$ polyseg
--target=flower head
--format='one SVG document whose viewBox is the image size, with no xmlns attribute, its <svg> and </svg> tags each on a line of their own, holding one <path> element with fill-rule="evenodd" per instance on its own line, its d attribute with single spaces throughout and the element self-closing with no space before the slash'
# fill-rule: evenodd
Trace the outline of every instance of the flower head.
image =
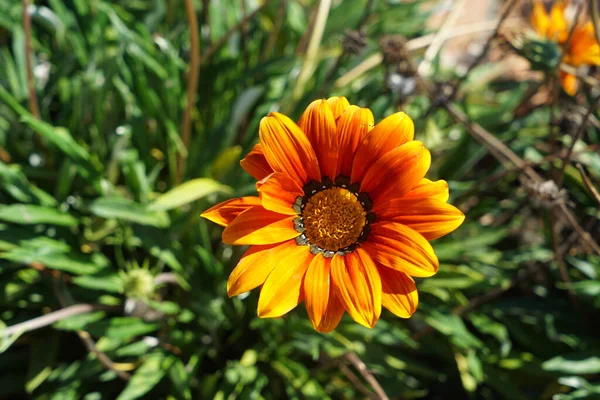
<svg viewBox="0 0 600 400">
<path fill-rule="evenodd" d="M 538 35 L 555 42 L 561 45 L 565 45 L 569 39 L 569 25 L 565 16 L 567 7 L 567 2 L 563 0 L 557 0 L 552 7 L 548 14 L 541 0 L 535 0 L 534 7 L 531 17 L 531 23 Z M 578 67 L 584 65 L 600 65 L 600 46 L 595 35 L 592 21 L 582 24 L 577 23 L 574 29 L 564 55 L 563 61 L 568 64 L 574 67 Z M 577 90 L 577 80 L 574 75 L 561 71 L 560 76 L 562 87 L 569 95 L 574 95 Z"/>
<path fill-rule="evenodd" d="M 382 305 L 401 318 L 409 318 L 418 306 L 418 295 L 413 277 L 429 277 L 437 272 L 440 263 L 428 241 L 445 235 L 456 229 L 464 219 L 462 212 L 448 204 L 448 184 L 444 181 L 432 182 L 424 177 L 430 165 L 430 153 L 421 142 L 413 140 L 414 128 L 412 120 L 402 112 L 391 115 L 373 127 L 374 119 L 370 110 L 351 105 L 342 96 L 311 102 L 297 124 L 284 115 L 272 113 L 261 121 L 259 131 L 260 141 L 241 162 L 242 167 L 257 180 L 258 195 L 228 200 L 204 212 L 202 216 L 225 227 L 223 241 L 232 245 L 251 245 L 229 277 L 227 294 L 234 296 L 262 285 L 258 307 L 259 317 L 280 317 L 304 300 L 311 323 L 318 331 L 329 332 L 336 327 L 345 311 L 356 321 L 366 327 L 373 327 L 380 316 Z"/>
</svg>

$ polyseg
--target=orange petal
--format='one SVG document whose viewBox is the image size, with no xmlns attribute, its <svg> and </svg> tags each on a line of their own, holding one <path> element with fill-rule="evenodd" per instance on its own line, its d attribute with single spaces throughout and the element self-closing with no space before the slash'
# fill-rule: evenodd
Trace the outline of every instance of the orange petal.
<svg viewBox="0 0 600 400">
<path fill-rule="evenodd" d="M 393 199 L 387 203 L 373 209 L 378 221 L 390 220 L 407 226 L 419 233 L 427 240 L 432 240 L 443 236 L 455 230 L 461 225 L 465 218 L 464 214 L 457 208 L 449 204 L 431 198 L 423 199 L 412 199 L 403 198 L 399 199 Z"/>
<path fill-rule="evenodd" d="M 397 316 L 403 318 L 409 318 L 416 310 L 418 306 L 418 292 L 414 280 L 405 273 L 381 266 L 378 269 L 381 277 L 382 285 L 382 305 Z"/>
<path fill-rule="evenodd" d="M 434 275 L 437 271 L 439 267 L 439 262 L 432 247 L 424 237 L 412 229 L 399 223 L 386 221 L 382 222 L 377 222 L 371 225 L 371 231 L 366 242 L 361 244 L 376 262 L 386 266 L 416 277 L 428 277 Z"/>
<path fill-rule="evenodd" d="M 329 295 L 330 289 L 330 270 L 331 260 L 317 254 L 312 260 L 304 278 L 304 292 L 307 312 L 310 320 L 314 328 L 318 330 L 322 320 L 328 308 Z"/>
<path fill-rule="evenodd" d="M 258 317 L 263 318 L 280 317 L 294 308 L 299 304 L 303 297 L 302 285 L 306 271 L 311 261 L 315 256 L 310 253 L 308 246 L 297 246 L 291 247 L 277 260 L 277 266 L 267 278 L 262 288 L 258 304 Z"/>
<path fill-rule="evenodd" d="M 278 172 L 272 174 L 265 179 L 260 181 L 257 185 L 257 187 L 263 207 L 268 210 L 282 214 L 291 215 L 298 214 L 293 210 L 292 206 L 298 196 L 302 197 L 305 194 L 300 186 L 286 174 Z"/>
<path fill-rule="evenodd" d="M 567 5 L 564 1 L 557 0 L 554 4 L 550 12 L 550 16 L 546 34 L 549 39 L 558 41 L 559 43 L 563 43 L 567 40 L 569 33 L 569 27 L 565 17 L 565 12 Z"/>
<path fill-rule="evenodd" d="M 570 96 L 574 96 L 575 95 L 577 91 L 578 85 L 577 77 L 574 75 L 567 73 L 563 71 L 560 71 L 560 75 L 561 85 L 566 93 L 570 95 Z"/>
<path fill-rule="evenodd" d="M 239 162 L 242 168 L 257 180 L 260 180 L 267 176 L 273 172 L 273 170 L 268 163 L 263 153 L 261 144 L 257 143 L 253 148 L 246 156 L 246 157 Z"/>
<path fill-rule="evenodd" d="M 260 142 L 262 146 L 265 157 L 269 164 L 275 172 L 282 172 L 287 174 L 301 185 L 303 185 L 311 180 L 315 180 L 320 181 L 321 177 L 320 175 L 318 162 L 314 151 L 307 137 L 297 125 L 285 115 L 278 113 L 272 113 L 267 117 L 263 118 L 260 123 L 259 130 Z"/>
<path fill-rule="evenodd" d="M 325 313 L 322 318 L 319 326 L 315 328 L 318 331 L 324 333 L 328 333 L 335 329 L 338 325 L 345 311 L 344 305 L 340 299 L 339 291 L 330 280 L 330 285 L 329 298 L 327 308 Z"/>
<path fill-rule="evenodd" d="M 278 243 L 297 237 L 300 234 L 293 228 L 293 220 L 295 216 L 282 215 L 265 209 L 261 206 L 255 206 L 243 212 L 228 225 L 223 232 L 222 239 L 224 243 L 236 245 L 260 245 Z"/>
<path fill-rule="evenodd" d="M 246 197 L 231 199 L 216 205 L 203 212 L 200 216 L 220 225 L 226 227 L 241 213 L 251 207 L 256 206 L 261 204 L 260 198 L 256 196 L 249 196 Z"/>
<path fill-rule="evenodd" d="M 340 295 L 340 299 L 348 312 L 356 322 L 366 327 L 372 328 L 379 318 L 381 311 L 381 280 L 375 264 L 367 252 L 361 248 L 357 248 L 351 253 L 344 256 L 334 256 L 331 265 L 331 277 Z"/>
<path fill-rule="evenodd" d="M 337 119 L 344 111 L 350 105 L 348 101 L 345 97 L 341 96 L 339 97 L 335 96 L 327 99 L 327 101 L 329 104 L 335 118 Z"/>
<path fill-rule="evenodd" d="M 387 117 L 376 125 L 369 133 L 357 148 L 353 164 L 351 177 L 353 182 L 360 182 L 370 166 L 390 151 L 414 139 L 414 123 L 404 112 L 398 112 Z"/>
<path fill-rule="evenodd" d="M 367 192 L 374 204 L 378 201 L 388 201 L 389 198 L 401 198 L 420 182 L 426 173 L 430 166 L 431 158 L 430 152 L 425 148 L 422 142 L 416 141 L 411 141 L 387 153 L 369 168 L 362 181 L 360 191 Z"/>
<path fill-rule="evenodd" d="M 228 296 L 231 297 L 247 292 L 263 284 L 269 275 L 278 264 L 281 258 L 292 246 L 297 247 L 295 241 L 291 240 L 286 242 L 268 245 L 259 245 L 251 246 L 242 257 L 228 278 L 227 287 Z"/>
<path fill-rule="evenodd" d="M 531 17 L 531 24 L 540 36 L 546 37 L 547 32 L 550 20 L 543 3 L 541 0 L 535 0 L 533 9 Z"/>
<path fill-rule="evenodd" d="M 360 108 L 356 106 L 349 106 L 340 117 L 336 120 L 337 128 L 336 135 L 339 145 L 338 167 L 337 168 L 338 175 L 350 176 L 352 169 L 352 165 L 356 150 L 367 134 L 371 130 L 374 123 L 374 118 L 372 112 L 366 108 Z"/>
<path fill-rule="evenodd" d="M 307 136 L 317 156 L 322 175 L 327 176 L 334 180 L 337 175 L 337 160 L 338 154 L 336 136 L 336 125 L 334 115 L 327 100 L 314 100 L 307 108 L 300 118 L 298 125 Z"/>
<path fill-rule="evenodd" d="M 439 180 L 434 182 L 424 177 L 416 186 L 403 196 L 406 198 L 417 199 L 428 198 L 432 198 L 443 202 L 447 202 L 449 197 L 449 193 L 448 184 L 445 180 Z"/>
</svg>

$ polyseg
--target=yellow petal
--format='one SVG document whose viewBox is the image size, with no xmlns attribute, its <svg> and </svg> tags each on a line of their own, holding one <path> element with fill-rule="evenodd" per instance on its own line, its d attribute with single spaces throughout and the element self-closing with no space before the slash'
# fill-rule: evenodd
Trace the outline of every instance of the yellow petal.
<svg viewBox="0 0 600 400">
<path fill-rule="evenodd" d="M 338 151 L 336 137 L 336 125 L 334 115 L 328 102 L 324 99 L 314 101 L 309 105 L 299 120 L 298 125 L 308 138 L 316 154 L 319 164 L 322 176 L 327 176 L 334 180 L 337 175 L 337 163 Z"/>
<path fill-rule="evenodd" d="M 227 286 L 227 292 L 230 297 L 238 295 L 249 291 L 263 284 L 268 276 L 279 263 L 280 258 L 293 246 L 296 247 L 296 242 L 292 240 L 287 242 L 268 245 L 259 245 L 251 246 L 242 257 L 237 265 L 233 270 L 228 279 Z"/>
<path fill-rule="evenodd" d="M 377 268 L 369 255 L 366 251 L 359 247 L 352 252 L 344 256 L 334 256 L 331 265 L 331 277 L 340 295 L 340 299 L 348 312 L 355 321 L 363 326 L 372 328 L 379 318 L 381 311 L 381 280 Z"/>
<path fill-rule="evenodd" d="M 345 97 L 342 96 L 338 97 L 334 96 L 336 97 L 331 97 L 326 100 L 329 104 L 333 113 L 335 119 L 336 118 L 337 119 L 344 111 L 350 105 L 348 101 Z"/>
<path fill-rule="evenodd" d="M 397 316 L 403 318 L 409 318 L 416 310 L 418 306 L 418 292 L 414 280 L 405 273 L 381 266 L 378 268 L 382 282 L 382 305 Z"/>
<path fill-rule="evenodd" d="M 307 313 L 314 328 L 318 330 L 322 320 L 327 311 L 330 292 L 330 268 L 331 260 L 317 254 L 312 260 L 304 278 L 304 290 Z"/>
<path fill-rule="evenodd" d="M 259 128 L 259 135 L 262 149 L 266 159 L 275 172 L 282 172 L 288 175 L 302 186 L 310 180 L 315 180 L 320 181 L 320 175 L 318 162 L 313 149 L 307 137 L 297 125 L 285 115 L 278 113 L 271 113 L 269 116 L 262 119 Z"/>
<path fill-rule="evenodd" d="M 361 192 L 366 192 L 374 203 L 381 201 L 386 201 L 392 198 L 401 198 L 420 182 L 430 167 L 431 161 L 431 157 L 430 153 L 420 141 L 411 141 L 387 153 L 371 166 L 367 171 L 362 181 L 360 189 Z"/>
<path fill-rule="evenodd" d="M 345 311 L 344 306 L 340 299 L 339 291 L 330 279 L 330 289 L 328 302 L 326 311 L 321 320 L 319 326 L 315 328 L 318 331 L 324 333 L 328 333 L 335 329 L 338 325 Z"/>
<path fill-rule="evenodd" d="M 574 96 L 575 95 L 577 91 L 578 85 L 577 77 L 574 75 L 561 71 L 560 73 L 560 77 L 561 85 L 566 93 L 570 95 L 570 96 Z"/>
<path fill-rule="evenodd" d="M 432 240 L 443 236 L 455 230 L 461 225 L 465 218 L 464 214 L 455 207 L 451 205 L 432 198 L 420 199 L 400 198 L 402 199 L 393 199 L 385 204 L 375 204 L 373 211 L 377 217 L 378 222 L 387 220 L 397 222 L 409 227 L 419 233 L 427 240 Z"/>
<path fill-rule="evenodd" d="M 258 317 L 265 318 L 280 317 L 296 307 L 302 300 L 303 296 L 302 285 L 306 271 L 314 255 L 311 254 L 308 246 L 297 246 L 291 247 L 282 255 L 277 262 L 277 267 L 274 269 L 266 280 L 262 288 L 258 304 Z"/>
<path fill-rule="evenodd" d="M 387 267 L 392 268 L 405 273 L 411 276 L 420 277 L 428 277 L 434 275 L 437 271 L 439 267 L 439 262 L 430 243 L 421 235 L 412 229 L 399 223 L 386 221 L 382 222 L 377 222 L 371 225 L 371 231 L 366 242 L 360 245 L 368 252 L 375 262 Z"/>
<path fill-rule="evenodd" d="M 292 206 L 298 196 L 302 197 L 305 194 L 300 186 L 286 174 L 278 172 L 270 175 L 257 183 L 257 187 L 263 207 L 268 210 L 282 214 L 291 215 L 297 215 Z"/>
<path fill-rule="evenodd" d="M 533 10 L 531 17 L 531 24 L 539 35 L 545 37 L 547 32 L 550 21 L 544 5 L 541 0 L 535 0 Z"/>
<path fill-rule="evenodd" d="M 338 175 L 351 176 L 352 165 L 357 148 L 372 128 L 374 123 L 374 118 L 372 112 L 366 108 L 360 108 L 356 106 L 348 106 L 336 121 L 337 126 L 336 135 L 339 151 L 337 172 L 338 170 Z"/>
<path fill-rule="evenodd" d="M 419 199 L 428 198 L 432 198 L 443 202 L 447 202 L 449 197 L 449 192 L 448 183 L 444 180 L 432 181 L 424 177 L 420 182 L 407 193 L 404 196 L 404 198 Z"/>
<path fill-rule="evenodd" d="M 241 213 L 254 206 L 259 206 L 261 203 L 260 198 L 255 196 L 250 196 L 228 200 L 212 207 L 202 213 L 201 217 L 205 218 L 219 225 L 226 227 Z"/>
<path fill-rule="evenodd" d="M 414 123 L 404 112 L 398 112 L 387 117 L 380 122 L 369 132 L 361 143 L 357 148 L 353 164 L 351 177 L 353 182 L 360 182 L 368 169 L 373 164 L 388 152 L 414 139 Z"/>
<path fill-rule="evenodd" d="M 300 234 L 293 228 L 293 220 L 295 216 L 282 215 L 271 211 L 266 210 L 261 206 L 255 206 L 243 212 L 231 222 L 223 232 L 222 239 L 224 243 L 236 245 L 260 245 L 278 243 L 297 237 Z"/>
</svg>

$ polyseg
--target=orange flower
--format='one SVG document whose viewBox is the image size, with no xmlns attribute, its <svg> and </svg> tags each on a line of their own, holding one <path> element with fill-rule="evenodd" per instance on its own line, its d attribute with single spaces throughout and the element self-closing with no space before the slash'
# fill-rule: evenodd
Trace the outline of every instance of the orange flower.
<svg viewBox="0 0 600 400">
<path fill-rule="evenodd" d="M 262 119 L 259 130 L 260 141 L 240 164 L 257 180 L 258 197 L 245 197 L 224 202 L 204 212 L 202 216 L 225 227 L 223 241 L 231 245 L 251 245 L 230 276 L 227 287 L 229 296 L 241 294 L 262 285 L 258 306 L 258 317 L 281 317 L 304 300 L 311 323 L 317 331 L 328 332 L 336 327 L 345 311 L 362 326 L 373 327 L 380 316 L 382 305 L 401 318 L 409 318 L 418 306 L 418 295 L 413 277 L 430 277 L 438 271 L 439 262 L 428 241 L 450 233 L 464 221 L 463 213 L 448 203 L 448 187 L 445 181 L 432 182 L 424 177 L 430 165 L 430 153 L 421 142 L 413 141 L 414 127 L 412 120 L 402 112 L 391 115 L 373 127 L 374 119 L 371 110 L 350 105 L 343 96 L 311 102 L 297 124 L 284 115 L 275 112 Z"/>
<path fill-rule="evenodd" d="M 539 35 L 563 45 L 567 42 L 569 34 L 569 25 L 565 17 L 566 2 L 560 0 L 556 1 L 548 14 L 541 0 L 535 0 L 534 7 L 531 18 L 531 24 Z M 582 24 L 578 24 L 575 28 L 563 59 L 564 62 L 574 67 L 578 67 L 584 65 L 600 65 L 600 46 L 595 35 L 592 21 Z M 574 95 L 577 90 L 577 81 L 576 76 L 561 71 L 560 78 L 563 89 L 570 95 Z"/>
</svg>

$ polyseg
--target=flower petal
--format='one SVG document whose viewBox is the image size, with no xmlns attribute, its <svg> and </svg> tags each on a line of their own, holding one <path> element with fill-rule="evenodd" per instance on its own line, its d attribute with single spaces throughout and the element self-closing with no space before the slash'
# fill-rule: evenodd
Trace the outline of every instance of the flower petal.
<svg viewBox="0 0 600 400">
<path fill-rule="evenodd" d="M 335 329 L 338 325 L 345 311 L 344 305 L 340 299 L 339 291 L 330 280 L 330 285 L 329 298 L 326 311 L 322 318 L 319 326 L 315 328 L 318 331 L 324 333 L 328 333 Z"/>
<path fill-rule="evenodd" d="M 261 180 L 273 172 L 273 170 L 270 166 L 265 157 L 260 142 L 253 147 L 253 148 L 246 156 L 246 157 L 239 162 L 242 168 L 257 180 Z"/>
<path fill-rule="evenodd" d="M 249 291 L 263 284 L 269 275 L 278 264 L 281 258 L 292 246 L 297 247 L 295 241 L 291 240 L 286 242 L 267 245 L 258 245 L 252 246 L 247 250 L 229 276 L 227 284 L 227 291 L 229 298 Z"/>
<path fill-rule="evenodd" d="M 435 199 L 428 198 L 424 199 L 418 199 L 403 198 L 399 199 L 393 199 L 387 203 L 382 205 L 376 206 L 373 210 L 379 221 L 389 220 L 400 223 L 409 227 L 419 233 L 427 240 L 432 240 L 443 236 L 455 230 L 461 225 L 465 218 L 464 214 L 460 210 L 453 206 Z"/>
<path fill-rule="evenodd" d="M 414 280 L 406 274 L 387 267 L 379 266 L 378 270 L 380 274 L 382 283 L 382 305 L 397 316 L 403 318 L 409 318 L 417 309 L 419 300 L 416 286 Z"/>
<path fill-rule="evenodd" d="M 310 320 L 314 328 L 318 330 L 322 320 L 328 308 L 328 303 L 330 295 L 330 270 L 331 260 L 317 254 L 312 260 L 304 278 L 304 294 L 307 312 Z"/>
<path fill-rule="evenodd" d="M 285 115 L 278 113 L 272 113 L 267 117 L 263 118 L 260 123 L 259 130 L 260 141 L 265 157 L 269 164 L 275 172 L 282 172 L 287 174 L 301 185 L 303 185 L 311 180 L 315 180 L 320 181 L 320 175 L 318 162 L 314 151 L 307 137 L 295 123 Z"/>
<path fill-rule="evenodd" d="M 345 97 L 341 96 L 339 97 L 335 96 L 327 99 L 327 101 L 329 104 L 335 118 L 337 119 L 344 111 L 350 105 L 348 101 Z"/>
<path fill-rule="evenodd" d="M 298 196 L 302 197 L 304 193 L 301 187 L 285 173 L 277 172 L 270 175 L 257 183 L 257 187 L 263 207 L 268 210 L 282 214 L 291 215 L 297 215 L 292 206 Z"/>
<path fill-rule="evenodd" d="M 424 177 L 416 186 L 403 196 L 406 198 L 417 199 L 428 198 L 432 198 L 443 202 L 447 202 L 449 197 L 449 192 L 448 183 L 444 180 L 432 181 Z"/>
<path fill-rule="evenodd" d="M 381 311 L 381 280 L 375 264 L 367 252 L 361 248 L 357 248 L 351 253 L 344 256 L 334 256 L 331 265 L 331 276 L 334 283 L 340 294 L 340 299 L 348 312 L 356 322 L 366 327 L 372 328 L 379 318 Z"/>
<path fill-rule="evenodd" d="M 398 112 L 387 117 L 378 123 L 369 133 L 357 148 L 353 164 L 351 177 L 353 182 L 361 182 L 369 167 L 387 153 L 392 150 L 414 139 L 414 123 L 404 112 Z"/>
<path fill-rule="evenodd" d="M 360 108 L 356 106 L 348 106 L 336 122 L 337 126 L 336 137 L 339 149 L 338 164 L 337 171 L 338 175 L 349 176 L 351 175 L 353 161 L 356 150 L 367 134 L 372 129 L 374 122 L 374 118 L 372 112 L 366 108 Z"/>
<path fill-rule="evenodd" d="M 302 285 L 307 268 L 315 256 L 310 253 L 308 246 L 297 246 L 291 247 L 284 253 L 280 255 L 278 262 L 278 266 L 274 269 L 266 280 L 262 288 L 258 304 L 258 317 L 263 318 L 280 317 L 294 308 L 302 301 L 303 295 Z"/>
<path fill-rule="evenodd" d="M 243 212 L 228 225 L 223 232 L 222 239 L 224 243 L 235 245 L 260 245 L 278 243 L 297 237 L 300 234 L 293 228 L 293 220 L 295 216 L 282 215 L 265 209 L 261 206 L 255 206 Z"/>
<path fill-rule="evenodd" d="M 416 141 L 411 141 L 387 153 L 370 167 L 364 177 L 361 184 L 360 191 L 368 193 L 374 204 L 380 199 L 383 201 L 392 198 L 401 198 L 420 182 L 426 173 L 430 166 L 431 158 L 430 152 L 425 148 L 422 142 Z"/>
<path fill-rule="evenodd" d="M 558 41 L 559 43 L 563 43 L 567 40 L 569 33 L 569 25 L 565 17 L 565 12 L 567 5 L 564 1 L 559 0 L 554 3 L 551 9 L 550 14 L 549 24 L 547 28 L 546 34 L 549 39 Z"/>
<path fill-rule="evenodd" d="M 549 26 L 550 20 L 543 3 L 541 0 L 535 0 L 530 22 L 538 34 L 539 35 L 545 37 Z"/>
<path fill-rule="evenodd" d="M 336 125 L 334 115 L 327 101 L 323 99 L 314 101 L 310 104 L 300 118 L 298 125 L 308 138 L 316 154 L 318 160 L 322 175 L 327 176 L 334 180 L 337 175 L 337 159 L 338 155 L 337 142 L 335 139 L 336 129 Z"/>
<path fill-rule="evenodd" d="M 257 206 L 261 204 L 260 198 L 256 196 L 250 196 L 246 197 L 238 198 L 228 200 L 214 206 L 205 211 L 201 215 L 201 217 L 205 218 L 219 225 L 226 227 L 241 213 L 254 206 Z"/>
<path fill-rule="evenodd" d="M 377 222 L 371 225 L 371 231 L 366 241 L 360 245 L 368 252 L 375 262 L 416 277 L 428 277 L 434 275 L 437 271 L 439 267 L 439 262 L 432 247 L 424 237 L 412 229 L 399 223 L 386 221 L 382 222 Z"/>
</svg>

